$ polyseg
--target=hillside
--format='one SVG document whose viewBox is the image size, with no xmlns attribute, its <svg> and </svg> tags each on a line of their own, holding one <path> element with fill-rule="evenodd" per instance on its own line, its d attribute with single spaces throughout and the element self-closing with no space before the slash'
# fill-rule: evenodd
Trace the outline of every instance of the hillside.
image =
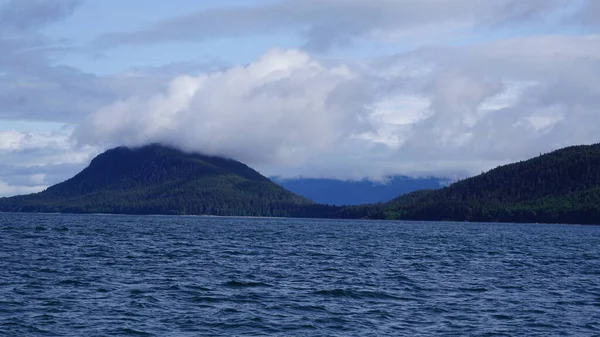
<svg viewBox="0 0 600 337">
<path fill-rule="evenodd" d="M 318 203 L 341 206 L 346 205 L 356 205 L 383 202 L 389 201 L 400 195 L 423 189 L 440 189 L 444 183 L 441 179 L 433 178 L 413 178 L 402 176 L 394 176 L 383 182 L 373 182 L 368 180 L 354 181 L 348 181 L 332 179 L 308 179 L 304 178 L 290 179 L 273 179 L 274 182 L 294 193 L 305 197 Z"/>
<path fill-rule="evenodd" d="M 159 145 L 151 145 L 134 149 L 122 147 L 109 150 L 93 159 L 88 167 L 72 178 L 36 194 L 0 199 L 0 211 L 96 213 L 152 214 L 192 214 L 258 216 L 307 216 L 316 209 L 322 213 L 321 207 L 280 187 L 244 164 L 233 160 L 196 154 L 190 154 Z"/>
<path fill-rule="evenodd" d="M 499 167 L 481 175 L 460 181 L 442 189 L 416 191 L 396 198 L 386 203 L 367 204 L 343 208 L 318 204 L 288 191 L 242 163 L 229 159 L 186 153 L 159 145 L 152 145 L 134 149 L 121 147 L 110 150 L 96 157 L 87 168 L 72 178 L 36 194 L 0 199 L 0 211 L 27 212 L 154 214 L 194 214 L 219 215 L 357 218 L 446 221 L 526 222 L 600 224 L 600 144 L 565 148 L 525 161 Z"/>
<path fill-rule="evenodd" d="M 600 144 L 595 145 L 567 147 L 529 160 L 502 166 L 481 175 L 457 182 L 443 189 L 436 191 L 421 191 L 402 196 L 384 204 L 357 207 L 344 209 L 340 215 L 344 217 L 363 217 L 417 220 L 486 221 L 600 224 Z"/>
</svg>

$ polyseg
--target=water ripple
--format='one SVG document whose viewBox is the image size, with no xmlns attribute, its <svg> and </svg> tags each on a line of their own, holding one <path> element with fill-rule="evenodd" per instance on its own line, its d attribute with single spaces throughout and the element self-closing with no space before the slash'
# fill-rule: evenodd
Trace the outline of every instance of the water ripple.
<svg viewBox="0 0 600 337">
<path fill-rule="evenodd" d="M 597 336 L 600 332 L 600 227 L 546 225 L 427 223 L 193 217 L 18 214 L 0 214 L 0 334 L 10 336 L 211 336 L 254 335 L 285 336 L 464 336 L 568 335 Z"/>
</svg>

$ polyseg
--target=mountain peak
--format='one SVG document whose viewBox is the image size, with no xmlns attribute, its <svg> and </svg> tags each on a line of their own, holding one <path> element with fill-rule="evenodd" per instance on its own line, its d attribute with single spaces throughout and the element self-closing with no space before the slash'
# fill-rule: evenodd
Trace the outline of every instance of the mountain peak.
<svg viewBox="0 0 600 337">
<path fill-rule="evenodd" d="M 55 185 L 40 193 L 6 199 L 0 206 L 1 210 L 22 210 L 52 212 L 87 212 L 150 214 L 198 214 L 231 215 L 282 216 L 291 215 L 298 206 L 312 204 L 309 200 L 296 195 L 275 184 L 248 166 L 235 160 L 195 153 L 187 153 L 161 144 L 153 144 L 135 148 L 119 147 L 108 150 L 94 158 L 88 167 L 72 178 L 62 183 Z"/>
</svg>

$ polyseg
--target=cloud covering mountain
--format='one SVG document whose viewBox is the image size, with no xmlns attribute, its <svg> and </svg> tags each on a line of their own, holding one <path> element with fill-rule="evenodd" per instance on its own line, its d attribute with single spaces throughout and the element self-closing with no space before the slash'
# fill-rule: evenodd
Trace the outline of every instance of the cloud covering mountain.
<svg viewBox="0 0 600 337">
<path fill-rule="evenodd" d="M 60 36 L 71 25 L 99 5 L 88 1 L 0 1 L 0 30 L 0 46 L 5 52 L 0 57 L 0 153 L 4 159 L 0 169 L 0 196 L 37 190 L 67 177 L 103 149 L 117 145 L 137 146 L 157 141 L 192 151 L 227 156 L 247 163 L 268 175 L 362 179 L 398 175 L 455 177 L 467 175 L 569 145 L 600 142 L 595 126 L 600 122 L 600 80 L 597 75 L 600 71 L 600 7 L 596 1 L 430 0 L 402 0 L 246 1 L 199 8 L 197 3 L 179 0 L 180 12 L 167 17 L 161 13 L 119 31 L 119 24 L 105 31 Z M 123 63 L 122 71 L 95 71 L 97 65 L 114 66 Z M 155 64 L 147 66 L 143 58 L 128 57 L 126 53 L 145 53 Z M 160 6 L 158 2 L 150 1 L 147 7 Z M 252 43 L 268 47 L 253 49 Z"/>
</svg>

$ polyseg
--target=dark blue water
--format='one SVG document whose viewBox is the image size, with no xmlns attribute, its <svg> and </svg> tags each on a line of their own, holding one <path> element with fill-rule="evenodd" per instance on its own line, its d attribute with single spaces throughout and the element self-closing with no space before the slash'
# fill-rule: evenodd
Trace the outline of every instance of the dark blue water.
<svg viewBox="0 0 600 337">
<path fill-rule="evenodd" d="M 0 214 L 0 334 L 10 336 L 316 336 L 600 336 L 600 227 L 548 225 L 506 225 L 273 219 Z"/>
</svg>

